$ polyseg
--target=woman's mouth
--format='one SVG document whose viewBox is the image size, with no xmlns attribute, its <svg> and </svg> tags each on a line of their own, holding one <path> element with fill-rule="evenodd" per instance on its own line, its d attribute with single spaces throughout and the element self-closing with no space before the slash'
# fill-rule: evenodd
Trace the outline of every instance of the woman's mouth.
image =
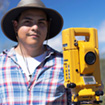
<svg viewBox="0 0 105 105">
<path fill-rule="evenodd" d="M 28 34 L 30 33 L 26 34 L 28 36 L 34 38 L 38 38 L 40 36 L 37 34 Z"/>
</svg>

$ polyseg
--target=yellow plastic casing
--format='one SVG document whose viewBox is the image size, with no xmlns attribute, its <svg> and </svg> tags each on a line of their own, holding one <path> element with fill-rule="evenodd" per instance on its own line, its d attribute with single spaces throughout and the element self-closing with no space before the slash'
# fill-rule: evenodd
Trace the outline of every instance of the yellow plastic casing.
<svg viewBox="0 0 105 105">
<path fill-rule="evenodd" d="M 95 91 L 97 91 L 99 86 L 101 86 L 100 68 L 99 61 L 98 41 L 97 31 L 95 28 L 69 28 L 62 31 L 62 40 L 64 64 L 64 80 L 65 80 L 64 84 L 67 89 L 67 84 L 73 83 L 76 84 L 76 88 L 73 90 L 75 90 L 75 94 L 79 94 L 79 95 L 78 99 L 72 97 L 73 99 L 71 100 L 76 101 L 80 99 L 82 100 L 82 97 L 87 96 L 89 96 L 89 97 L 85 99 L 88 100 L 90 96 L 91 98 L 91 99 L 96 98 L 95 95 Z M 93 52 L 96 56 L 96 62 L 94 64 L 90 65 L 87 64 L 85 60 L 85 55 L 89 52 Z M 85 84 L 83 76 L 88 76 L 86 75 L 93 76 L 95 79 L 96 83 L 94 84 Z M 85 40 L 78 40 L 77 41 L 76 36 L 84 36 L 85 38 Z"/>
</svg>

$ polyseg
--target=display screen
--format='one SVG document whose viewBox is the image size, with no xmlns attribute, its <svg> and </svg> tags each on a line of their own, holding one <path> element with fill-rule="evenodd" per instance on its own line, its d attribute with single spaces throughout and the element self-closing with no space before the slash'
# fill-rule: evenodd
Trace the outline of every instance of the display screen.
<svg viewBox="0 0 105 105">
<path fill-rule="evenodd" d="M 85 84 L 96 84 L 96 82 L 94 76 L 84 76 L 84 80 Z"/>
<path fill-rule="evenodd" d="M 85 78 L 85 82 L 94 82 L 94 79 L 92 78 Z"/>
</svg>

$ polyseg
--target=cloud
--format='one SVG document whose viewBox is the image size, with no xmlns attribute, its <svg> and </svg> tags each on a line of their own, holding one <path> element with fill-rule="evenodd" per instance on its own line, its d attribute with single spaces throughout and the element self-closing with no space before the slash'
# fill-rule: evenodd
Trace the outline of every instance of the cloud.
<svg viewBox="0 0 105 105">
<path fill-rule="evenodd" d="M 104 20 L 99 27 L 98 32 L 98 36 L 99 42 L 105 42 L 105 20 Z"/>
<path fill-rule="evenodd" d="M 101 51 L 101 53 L 105 53 L 105 47 L 103 47 Z"/>
<path fill-rule="evenodd" d="M 55 38 L 48 40 L 48 45 L 49 45 L 53 48 L 59 51 L 62 51 L 62 35 L 60 34 L 55 37 Z M 46 43 L 46 42 L 45 41 L 45 43 Z"/>
</svg>

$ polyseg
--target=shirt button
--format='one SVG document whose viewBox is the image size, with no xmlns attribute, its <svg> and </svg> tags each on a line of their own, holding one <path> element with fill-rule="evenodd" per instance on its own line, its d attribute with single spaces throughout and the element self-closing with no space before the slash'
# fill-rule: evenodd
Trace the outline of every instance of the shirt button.
<svg viewBox="0 0 105 105">
<path fill-rule="evenodd" d="M 28 88 L 28 92 L 29 91 L 32 89 Z"/>
</svg>

